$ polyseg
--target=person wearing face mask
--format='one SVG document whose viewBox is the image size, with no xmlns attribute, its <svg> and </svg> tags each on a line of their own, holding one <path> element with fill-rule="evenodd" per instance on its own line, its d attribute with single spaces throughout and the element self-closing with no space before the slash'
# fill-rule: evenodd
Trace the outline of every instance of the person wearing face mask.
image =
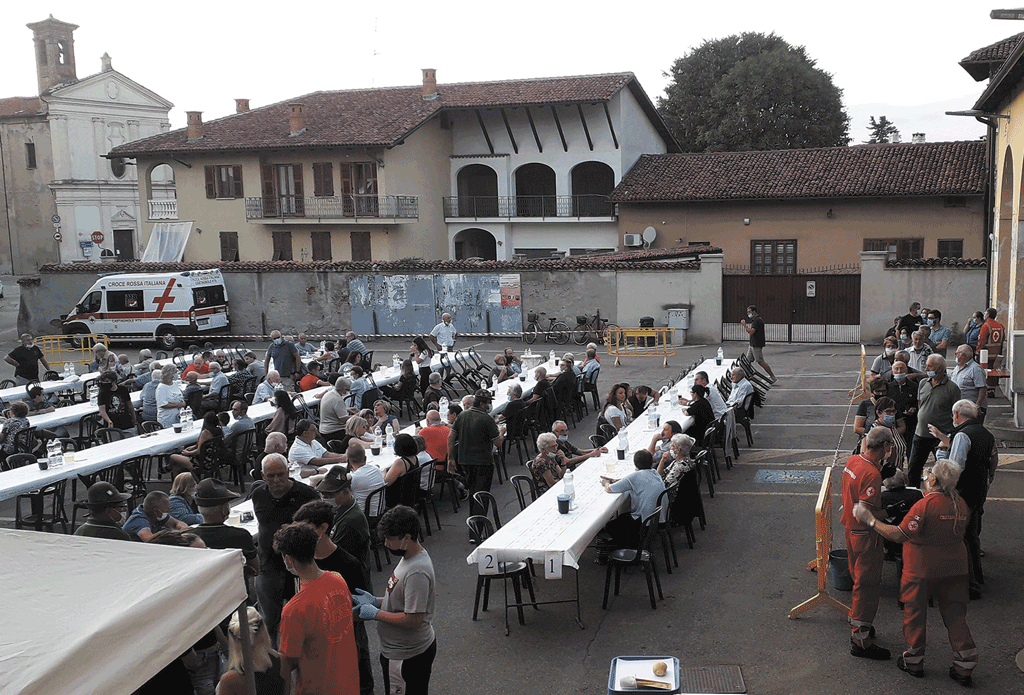
<svg viewBox="0 0 1024 695">
<path fill-rule="evenodd" d="M 436 637 L 432 622 L 434 617 L 436 584 L 433 564 L 427 552 L 418 541 L 420 534 L 419 518 L 414 510 L 405 506 L 397 506 L 383 515 L 378 525 L 386 547 L 392 554 L 401 558 L 391 575 L 383 599 L 361 591 L 355 591 L 353 612 L 362 620 L 376 620 L 381 647 L 380 661 L 384 680 L 384 692 L 390 695 L 424 695 L 428 693 L 430 677 L 437 650 Z"/>
<path fill-rule="evenodd" d="M 168 494 L 161 491 L 151 491 L 146 496 L 143 501 L 129 516 L 121 529 L 131 537 L 145 542 L 149 540 L 157 533 L 163 530 L 188 530 L 188 525 L 170 516 L 170 500 Z"/>
<path fill-rule="evenodd" d="M 876 420 L 876 410 L 875 406 L 878 399 L 887 396 L 888 388 L 880 376 L 872 376 L 867 379 L 867 385 L 870 398 L 859 402 L 855 418 L 854 432 L 862 438 L 871 427 Z"/>
<path fill-rule="evenodd" d="M 887 378 L 892 369 L 892 365 L 895 360 L 895 356 L 898 350 L 898 340 L 894 337 L 887 337 L 883 342 L 883 352 L 875 358 L 870 369 L 873 374 L 880 375 L 883 379 Z"/>
<path fill-rule="evenodd" d="M 913 381 L 909 377 L 906 363 L 898 359 L 894 364 L 886 395 L 896 403 L 896 418 L 904 421 L 904 431 L 903 438 L 905 445 L 908 450 L 912 442 L 917 420 L 917 401 L 918 383 Z"/>
<path fill-rule="evenodd" d="M 986 385 L 986 372 L 974 359 L 974 352 L 970 346 L 963 344 L 958 347 L 955 354 L 956 360 L 956 365 L 949 378 L 960 387 L 962 398 L 973 402 L 978 410 L 978 423 L 984 423 L 988 391 Z"/>
<path fill-rule="evenodd" d="M 565 455 L 558 449 L 556 436 L 551 433 L 541 433 L 536 442 L 538 452 L 537 456 L 529 465 L 538 493 L 544 493 L 563 477 L 567 468 Z"/>
<path fill-rule="evenodd" d="M 911 347 L 912 343 L 911 336 L 911 332 L 904 329 L 899 333 L 898 340 L 898 348 L 905 351 Z"/>
<path fill-rule="evenodd" d="M 131 541 L 131 537 L 121 528 L 126 519 L 127 509 L 126 501 L 132 496 L 119 492 L 111 483 L 104 481 L 98 481 L 88 488 L 86 504 L 89 508 L 90 513 L 85 523 L 75 530 L 74 535 L 79 536 L 104 538 Z"/>
<path fill-rule="evenodd" d="M 555 420 L 552 426 L 552 434 L 556 437 L 558 450 L 563 454 L 565 462 L 568 468 L 572 470 L 580 463 L 589 458 L 608 452 L 607 447 L 602 447 L 590 449 L 579 449 L 569 441 L 568 430 L 567 424 L 561 420 Z"/>
<path fill-rule="evenodd" d="M 858 502 L 851 511 L 854 517 L 872 532 L 889 541 L 904 544 L 904 564 L 900 595 L 905 605 L 903 632 L 907 648 L 896 664 L 899 669 L 916 678 L 924 678 L 927 613 L 929 597 L 934 597 L 938 605 L 953 653 L 948 676 L 962 686 L 972 685 L 972 673 L 979 660 L 979 653 L 966 620 L 968 600 L 968 563 L 963 538 L 971 511 L 955 489 L 961 473 L 959 467 L 951 461 L 940 461 L 923 472 L 924 497 L 912 506 L 899 526 L 885 524 L 873 510 Z"/>
<path fill-rule="evenodd" d="M 117 373 L 108 370 L 102 373 L 98 379 L 99 389 L 97 400 L 99 414 L 106 426 L 119 430 L 127 437 L 135 436 L 137 432 L 136 412 L 131 395 L 126 387 L 117 383 Z"/>
<path fill-rule="evenodd" d="M 924 372 L 927 359 L 932 353 L 932 348 L 928 345 L 926 336 L 923 331 L 918 330 L 911 335 L 912 344 L 908 350 L 910 358 L 907 366 Z"/>
<path fill-rule="evenodd" d="M 953 428 L 952 407 L 961 397 L 960 388 L 946 376 L 946 360 L 939 355 L 931 355 L 928 359 L 926 366 L 928 378 L 921 382 L 918 392 L 918 420 L 913 439 L 908 469 L 911 486 L 918 486 L 921 480 L 921 472 L 928 458 L 938 447 L 939 441 L 931 432 L 932 425 L 941 432 L 950 432 Z"/>
<path fill-rule="evenodd" d="M 923 320 L 920 315 L 921 305 L 919 302 L 913 302 L 909 308 L 909 313 L 901 318 L 897 327 L 900 334 L 905 332 L 908 336 L 917 330 L 919 326 L 923 324 Z"/>
<path fill-rule="evenodd" d="M 43 363 L 44 368 L 50 371 L 50 367 L 39 347 L 35 345 L 33 337 L 29 332 L 20 336 L 21 344 L 10 352 L 5 358 L 6 362 L 15 367 L 14 378 L 17 385 L 25 385 L 35 381 L 39 381 L 39 363 Z"/>
<path fill-rule="evenodd" d="M 288 682 L 296 675 L 296 694 L 359 695 L 359 678 L 352 677 L 358 672 L 357 649 L 353 622 L 352 595 L 344 579 L 338 573 L 321 569 L 315 559 L 321 536 L 309 523 L 289 523 L 276 531 L 273 538 L 273 550 L 281 556 L 288 572 L 299 579 L 300 589 L 282 610 L 280 628 L 280 651 L 282 659 L 282 675 Z"/>
<path fill-rule="evenodd" d="M 905 431 L 905 423 L 898 415 L 895 401 L 885 396 L 875 399 L 874 409 L 876 418 L 874 422 L 870 424 L 868 429 L 875 427 L 884 427 L 890 430 L 893 437 L 893 446 L 889 454 L 882 463 L 881 472 L 883 480 L 892 476 L 897 470 L 902 469 L 906 461 L 907 449 L 904 437 Z"/>
<path fill-rule="evenodd" d="M 741 320 L 740 324 L 746 330 L 750 337 L 747 358 L 750 362 L 756 361 L 767 373 L 772 383 L 776 383 L 777 379 L 768 363 L 764 360 L 763 351 L 766 341 L 764 323 L 763 319 L 759 316 L 756 306 L 750 304 L 747 308 L 747 319 Z"/>
<path fill-rule="evenodd" d="M 931 330 L 930 340 L 935 344 L 934 351 L 945 357 L 951 332 L 951 328 L 941 325 L 941 311 L 932 308 L 928 313 L 926 320 L 926 324 Z"/>
<path fill-rule="evenodd" d="M 977 349 L 981 328 L 985 321 L 985 315 L 980 311 L 976 311 L 969 320 L 965 323 L 965 340 L 967 345 L 971 347 L 974 352 L 977 352 Z"/>
<path fill-rule="evenodd" d="M 271 359 L 274 363 L 274 368 L 278 373 L 284 388 L 290 391 L 295 389 L 293 377 L 301 363 L 299 354 L 293 343 L 284 340 L 280 331 L 275 330 L 270 333 L 271 344 L 267 349 L 264 364 L 264 372 L 269 373 Z"/>
</svg>

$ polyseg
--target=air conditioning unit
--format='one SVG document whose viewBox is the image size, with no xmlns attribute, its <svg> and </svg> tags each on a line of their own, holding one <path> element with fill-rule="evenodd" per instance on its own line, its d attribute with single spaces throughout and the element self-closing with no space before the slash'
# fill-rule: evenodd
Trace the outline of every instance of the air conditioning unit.
<svg viewBox="0 0 1024 695">
<path fill-rule="evenodd" d="M 639 247 L 643 245 L 643 240 L 641 234 L 624 234 L 624 246 L 629 247 Z"/>
</svg>

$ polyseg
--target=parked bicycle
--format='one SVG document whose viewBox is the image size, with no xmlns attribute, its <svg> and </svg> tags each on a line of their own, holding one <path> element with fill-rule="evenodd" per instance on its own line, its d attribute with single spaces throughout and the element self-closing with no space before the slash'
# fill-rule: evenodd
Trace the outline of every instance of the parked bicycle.
<svg viewBox="0 0 1024 695">
<path fill-rule="evenodd" d="M 596 338 L 594 342 L 599 344 L 603 344 L 609 329 L 619 329 L 618 325 L 609 322 L 609 320 L 601 318 L 599 308 L 596 314 L 590 317 L 578 315 L 576 317 L 577 324 L 572 332 L 572 337 L 575 343 L 581 345 L 586 344 L 592 335 Z"/>
<path fill-rule="evenodd" d="M 541 317 L 546 315 L 546 312 L 528 312 L 528 323 L 524 330 L 524 340 L 529 344 L 533 344 L 537 339 L 538 335 L 542 333 L 546 343 L 549 339 L 557 344 L 562 345 L 568 342 L 570 336 L 570 332 L 567 324 L 554 318 L 548 318 L 549 325 L 546 330 L 541 327 L 539 323 Z"/>
</svg>

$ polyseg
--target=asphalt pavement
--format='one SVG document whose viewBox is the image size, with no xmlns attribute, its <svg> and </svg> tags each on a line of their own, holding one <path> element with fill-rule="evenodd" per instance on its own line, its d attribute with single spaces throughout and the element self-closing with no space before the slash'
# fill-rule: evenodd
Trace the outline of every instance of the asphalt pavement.
<svg viewBox="0 0 1024 695">
<path fill-rule="evenodd" d="M 448 499 L 439 503 L 442 526 L 424 541 L 437 573 L 435 628 L 439 645 L 431 682 L 432 691 L 454 695 L 545 693 L 605 693 L 610 661 L 617 655 L 672 654 L 686 666 L 739 665 L 749 694 L 829 693 L 888 694 L 895 692 L 943 693 L 961 690 L 946 676 L 951 654 L 937 609 L 929 612 L 929 644 L 925 680 L 910 679 L 891 662 L 871 662 L 848 655 L 849 629 L 845 615 L 821 606 L 792 621 L 788 611 L 816 593 L 816 576 L 805 568 L 815 555 L 814 508 L 824 466 L 844 463 L 855 442 L 848 392 L 856 383 L 860 359 L 857 345 L 769 345 L 764 351 L 779 379 L 753 421 L 754 448 L 748 448 L 741 433 L 740 457 L 717 485 L 714 500 L 703 491 L 708 524 L 688 550 L 682 529 L 674 530 L 679 566 L 668 575 L 659 549 L 656 557 L 666 598 L 652 611 L 641 571 L 629 571 L 608 610 L 600 609 L 606 568 L 596 564 L 593 550 L 584 554 L 579 573 L 584 629 L 577 627 L 571 604 L 527 609 L 525 626 L 518 625 L 513 611 L 511 635 L 505 636 L 500 582 L 493 585 L 490 610 L 471 621 L 477 568 L 468 565 L 467 504 L 455 515 Z M 1024 692 L 1024 677 L 1014 660 L 1024 645 L 1024 626 L 1021 621 L 1024 527 L 1019 522 L 1024 506 L 1024 451 L 1001 449 L 1001 465 L 987 503 L 982 544 L 986 552 L 984 597 L 970 604 L 968 620 L 981 653 L 973 690 L 984 693 Z M 617 381 L 658 387 L 699 356 L 712 357 L 719 346 L 683 346 L 664 369 L 659 360 L 631 358 L 618 368 L 605 355 L 598 388 L 604 392 Z M 896 608 L 897 584 L 894 564 L 886 562 L 877 627 L 879 643 L 897 653 L 902 649 L 902 613 Z M 570 597 L 574 594 L 573 570 L 566 569 L 561 580 L 536 580 L 539 601 Z M 510 484 L 492 486 L 504 521 L 519 510 Z M 11 291 L 0 304 L 0 350 L 9 349 L 14 336 L 9 327 Z M 569 436 L 581 448 L 595 429 L 594 410 Z M 405 342 L 374 342 L 377 361 L 388 361 L 392 352 L 405 353 Z M 0 503 L 0 526 L 13 527 L 13 501 Z M 477 348 L 487 359 L 505 345 L 484 343 Z M 536 349 L 582 352 L 571 343 L 567 346 L 535 345 Z M 836 494 L 835 547 L 843 547 Z M 726 356 L 734 357 L 746 347 L 739 343 L 725 343 Z M 374 576 L 375 587 L 385 586 L 390 567 Z M 526 473 L 511 456 L 509 474 Z M 848 605 L 850 593 L 831 590 L 832 595 Z M 1007 400 L 999 398 L 992 407 L 1008 409 Z M 371 650 L 378 648 L 375 631 L 371 628 Z M 141 345 L 123 350 L 134 356 Z"/>
</svg>

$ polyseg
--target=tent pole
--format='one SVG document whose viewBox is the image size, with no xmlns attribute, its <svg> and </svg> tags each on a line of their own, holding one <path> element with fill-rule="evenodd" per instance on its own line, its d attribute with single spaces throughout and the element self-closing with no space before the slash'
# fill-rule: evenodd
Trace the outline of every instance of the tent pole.
<svg viewBox="0 0 1024 695">
<path fill-rule="evenodd" d="M 254 672 L 254 667 L 247 612 L 247 604 L 244 600 L 239 606 L 237 610 L 239 618 L 240 632 L 242 646 L 246 685 L 249 695 L 256 695 L 256 688 Z"/>
</svg>

